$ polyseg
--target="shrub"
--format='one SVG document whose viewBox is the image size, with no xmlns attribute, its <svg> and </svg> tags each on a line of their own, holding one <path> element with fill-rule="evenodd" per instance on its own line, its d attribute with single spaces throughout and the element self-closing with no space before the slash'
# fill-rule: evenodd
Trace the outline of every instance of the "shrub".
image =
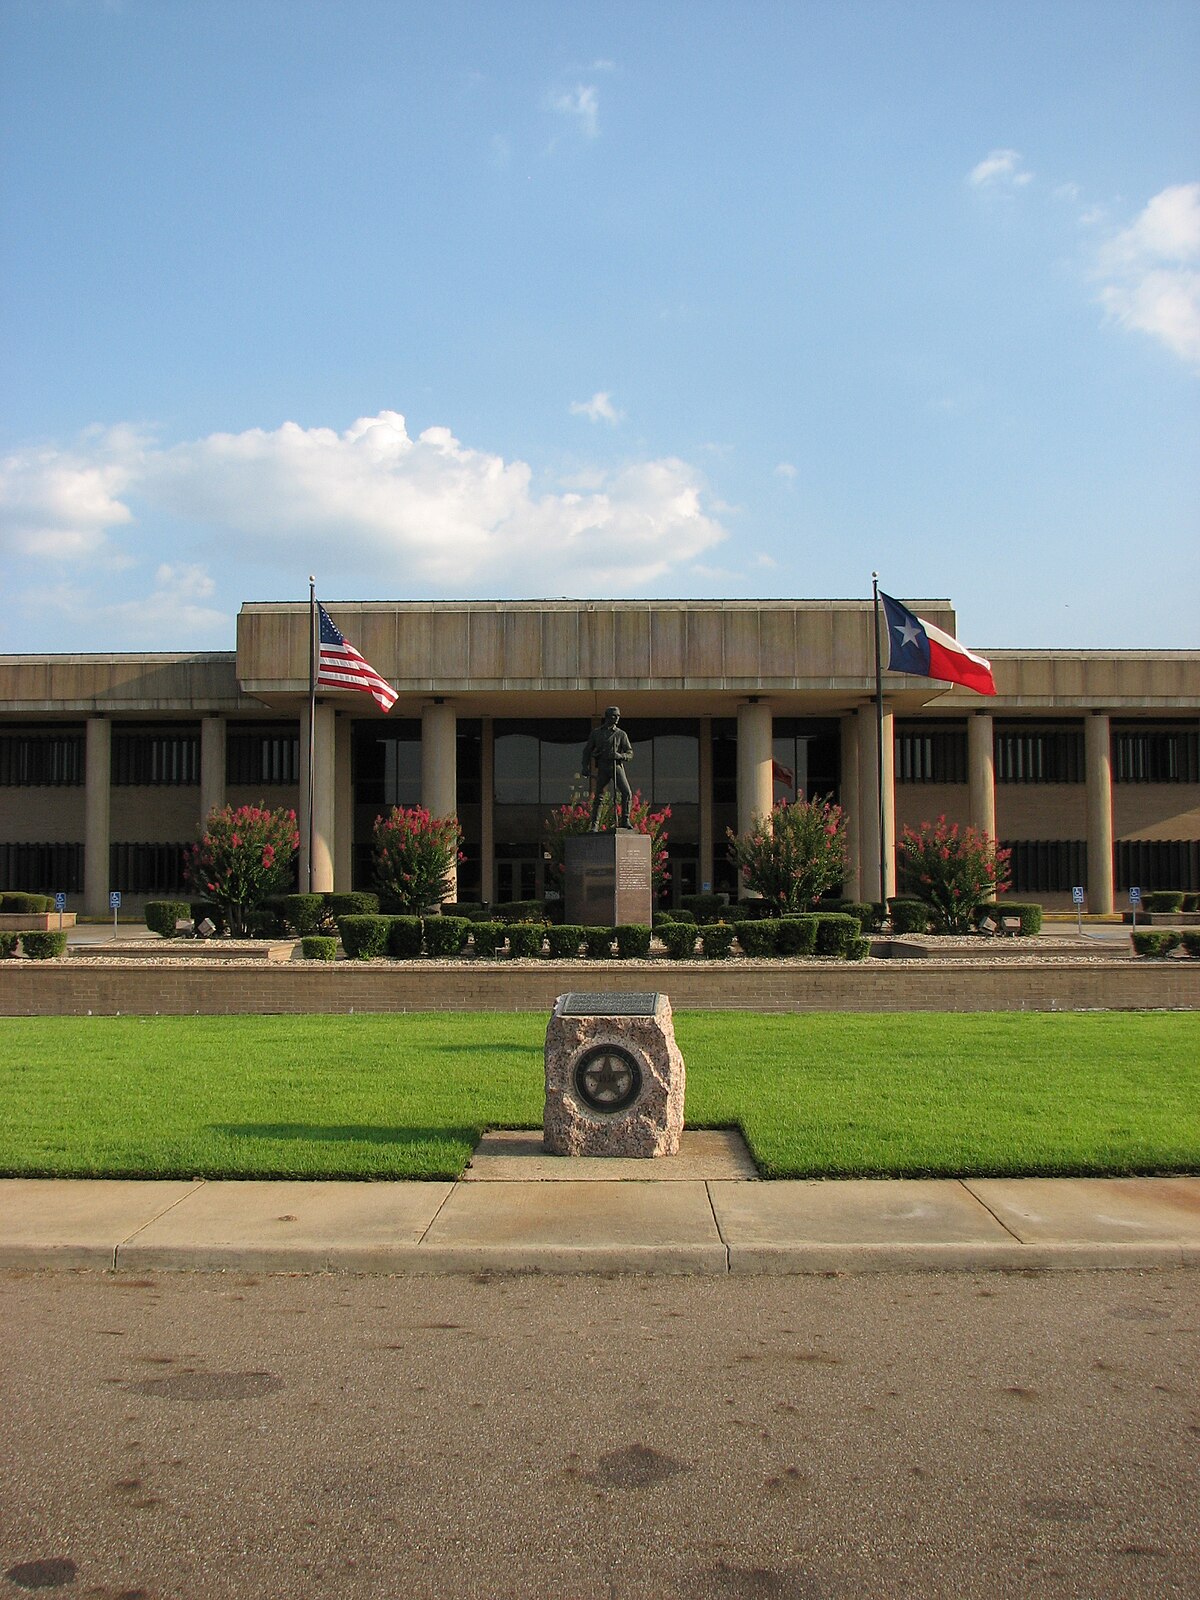
<svg viewBox="0 0 1200 1600">
<path fill-rule="evenodd" d="M 228 931 L 229 924 L 223 909 L 214 902 L 204 901 L 193 901 L 188 905 L 194 926 L 198 926 L 202 921 L 207 920 L 213 923 L 216 935 L 222 935 Z"/>
<path fill-rule="evenodd" d="M 509 954 L 516 959 L 526 959 L 541 956 L 545 933 L 544 923 L 523 921 L 508 925 L 507 931 Z"/>
<path fill-rule="evenodd" d="M 1182 932 L 1181 937 L 1182 946 L 1187 956 L 1194 958 L 1200 958 L 1200 930 L 1190 929 Z"/>
<path fill-rule="evenodd" d="M 319 893 L 297 893 L 280 896 L 278 903 L 279 913 L 285 925 L 298 936 L 313 935 L 320 931 L 326 914 L 326 897 Z M 347 906 L 340 914 L 344 915 L 367 909 Z"/>
<path fill-rule="evenodd" d="M 387 955 L 389 929 L 392 921 L 391 917 L 372 916 L 364 911 L 355 915 L 338 918 L 338 932 L 341 937 L 342 948 L 352 961 L 375 961 L 379 956 Z"/>
<path fill-rule="evenodd" d="M 815 913 L 815 953 L 820 956 L 830 956 L 845 959 L 857 958 L 858 947 L 861 940 L 861 925 L 857 918 L 844 913 Z"/>
<path fill-rule="evenodd" d="M 721 959 L 729 956 L 731 950 L 734 934 L 733 926 L 729 924 L 718 923 L 700 926 L 699 934 L 703 956 L 708 959 Z"/>
<path fill-rule="evenodd" d="M 611 957 L 614 932 L 613 928 L 595 927 L 586 927 L 583 938 L 586 955 L 594 959 L 605 959 Z"/>
<path fill-rule="evenodd" d="M 826 892 L 842 883 L 848 866 L 847 816 L 836 803 L 822 798 L 807 800 L 801 796 L 794 802 L 780 801 L 767 816 L 754 818 L 751 828 L 741 836 L 727 829 L 731 855 L 741 873 L 744 884 L 760 893 L 777 913 L 804 911 Z"/>
<path fill-rule="evenodd" d="M 444 901 L 441 908 L 443 915 L 459 917 L 471 921 L 484 920 L 487 914 L 484 906 L 481 902 L 459 901 Z"/>
<path fill-rule="evenodd" d="M 335 960 L 337 941 L 334 937 L 320 935 L 308 935 L 301 938 L 301 954 L 304 959 L 331 962 Z"/>
<path fill-rule="evenodd" d="M 1144 908 L 1149 913 L 1168 914 L 1182 912 L 1185 897 L 1183 891 L 1167 890 L 1149 891 L 1144 897 Z"/>
<path fill-rule="evenodd" d="M 458 957 L 465 948 L 471 925 L 465 917 L 456 917 L 443 915 L 425 917 L 423 927 L 426 952 L 431 957 Z"/>
<path fill-rule="evenodd" d="M 1200 911 L 1200 893 L 1184 893 L 1183 910 L 1186 912 L 1195 912 Z"/>
<path fill-rule="evenodd" d="M 985 832 L 970 826 L 960 831 L 959 824 L 947 824 L 944 814 L 935 824 L 924 822 L 916 832 L 906 826 L 897 846 L 898 867 L 904 888 L 928 906 L 937 931 L 956 933 L 970 931 L 977 907 L 1008 887 L 1006 872 L 1011 853 Z"/>
<path fill-rule="evenodd" d="M 250 915 L 272 894 L 283 893 L 290 887 L 294 859 L 300 842 L 295 811 L 251 805 L 236 808 L 228 805 L 210 811 L 201 839 L 188 854 L 185 871 L 192 886 L 211 897 L 224 911 L 231 930 L 236 937 L 247 932 Z"/>
<path fill-rule="evenodd" d="M 990 915 L 1004 917 L 1020 917 L 1019 936 L 1034 937 L 1039 933 L 1043 923 L 1043 907 L 1038 903 L 1019 903 L 1002 900 L 985 908 Z"/>
<path fill-rule="evenodd" d="M 791 916 L 781 919 L 778 926 L 777 943 L 778 953 L 782 956 L 797 956 L 810 955 L 814 952 L 817 926 L 816 915 L 811 913 Z"/>
<path fill-rule="evenodd" d="M 1164 957 L 1181 945 L 1181 936 L 1179 931 L 1171 929 L 1136 930 L 1132 934 L 1133 949 L 1137 955 L 1151 957 Z"/>
<path fill-rule="evenodd" d="M 8 891 L 0 895 L 0 911 L 6 914 L 43 914 L 52 911 L 54 907 L 53 897 L 45 895 L 18 891 Z"/>
<path fill-rule="evenodd" d="M 871 932 L 880 932 L 887 917 L 887 908 L 882 902 L 864 902 L 847 899 L 834 899 L 822 902 L 818 909 L 822 911 L 839 912 L 857 917 L 863 930 Z"/>
<path fill-rule="evenodd" d="M 66 949 L 67 935 L 65 930 L 46 930 L 44 931 L 29 931 L 21 934 L 21 944 L 26 956 L 33 959 L 50 959 L 60 957 Z"/>
<path fill-rule="evenodd" d="M 892 930 L 895 934 L 925 934 L 928 930 L 930 919 L 930 911 L 928 905 L 918 899 L 899 897 L 888 901 L 888 907 Z"/>
<path fill-rule="evenodd" d="M 679 921 L 664 925 L 659 930 L 659 937 L 669 957 L 675 960 L 691 959 L 695 953 L 698 927 L 690 920 L 685 922 Z"/>
<path fill-rule="evenodd" d="M 733 926 L 740 947 L 747 956 L 756 957 L 768 957 L 777 953 L 780 923 L 776 918 L 735 922 Z"/>
<path fill-rule="evenodd" d="M 645 959 L 649 956 L 651 941 L 651 927 L 644 925 L 626 924 L 617 926 L 614 931 L 618 958 L 622 959 L 639 960 Z"/>
<path fill-rule="evenodd" d="M 375 893 L 363 891 L 336 893 L 327 891 L 322 896 L 327 915 L 336 922 L 339 917 L 360 914 L 378 914 L 381 909 L 379 896 Z"/>
<path fill-rule="evenodd" d="M 0 931 L 0 959 L 5 959 L 13 957 L 16 951 L 18 935 L 15 931 Z"/>
<path fill-rule="evenodd" d="M 695 912 L 689 909 L 676 909 L 667 914 L 668 919 L 676 924 L 684 923 L 697 926 L 697 918 Z"/>
<path fill-rule="evenodd" d="M 393 806 L 389 812 L 376 818 L 373 830 L 373 864 L 376 881 L 382 896 L 396 903 L 404 913 L 416 914 L 441 901 L 449 892 L 451 871 L 461 856 L 462 833 L 457 817 L 433 818 L 426 808 Z"/>
<path fill-rule="evenodd" d="M 176 922 L 186 921 L 191 924 L 190 908 L 187 902 L 171 901 L 148 901 L 145 906 L 144 920 L 149 930 L 165 938 L 169 939 L 177 937 Z"/>
<path fill-rule="evenodd" d="M 253 909 L 247 915 L 245 921 L 245 932 L 248 937 L 261 938 L 273 938 L 285 936 L 287 929 L 280 912 L 274 905 L 264 905 Z"/>
<path fill-rule="evenodd" d="M 544 906 L 541 900 L 516 900 L 494 907 L 493 918 L 507 925 L 526 923 L 544 923 Z"/>
<path fill-rule="evenodd" d="M 561 959 L 571 959 L 578 956 L 584 937 L 584 930 L 580 925 L 564 925 L 547 927 L 546 934 L 549 956 Z"/>
<path fill-rule="evenodd" d="M 504 944 L 506 931 L 505 925 L 495 921 L 480 921 L 472 924 L 471 933 L 475 953 L 477 957 L 494 957 Z"/>
<path fill-rule="evenodd" d="M 567 837 L 584 835 L 590 831 L 590 801 L 574 794 L 570 801 L 555 808 L 544 821 L 543 838 L 548 857 L 546 868 L 547 882 L 561 893 L 565 884 L 565 841 Z M 630 801 L 628 818 L 632 831 L 648 836 L 651 841 L 652 894 L 657 897 L 669 881 L 666 825 L 671 815 L 669 805 L 654 812 L 639 790 L 634 790 Z M 601 829 L 610 830 L 615 822 L 611 785 L 603 797 L 598 819 Z"/>
<path fill-rule="evenodd" d="M 422 955 L 423 933 L 423 923 L 421 918 L 414 915 L 401 914 L 385 917 L 388 924 L 387 953 L 392 959 L 403 960 L 417 959 Z"/>
<path fill-rule="evenodd" d="M 728 906 L 728 896 L 720 893 L 699 893 L 680 896 L 681 911 L 674 913 L 678 921 L 686 913 L 696 923 L 710 924 L 717 921 Z"/>
</svg>

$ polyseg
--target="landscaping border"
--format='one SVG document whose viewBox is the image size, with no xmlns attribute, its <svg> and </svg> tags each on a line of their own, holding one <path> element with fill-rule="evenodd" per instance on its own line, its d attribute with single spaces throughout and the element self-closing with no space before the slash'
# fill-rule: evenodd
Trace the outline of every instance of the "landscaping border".
<svg viewBox="0 0 1200 1600">
<path fill-rule="evenodd" d="M 649 989 L 667 993 L 675 1009 L 775 1012 L 943 1012 L 1200 1009 L 1200 961 L 1100 959 L 1093 956 L 1075 961 L 1008 961 L 830 962 L 578 961 L 255 963 L 109 964 L 95 957 L 86 961 L 6 962 L 0 967 L 0 1016 L 99 1015 L 345 1014 L 426 1011 L 549 1011 L 558 995 L 573 990 L 611 992 Z"/>
</svg>

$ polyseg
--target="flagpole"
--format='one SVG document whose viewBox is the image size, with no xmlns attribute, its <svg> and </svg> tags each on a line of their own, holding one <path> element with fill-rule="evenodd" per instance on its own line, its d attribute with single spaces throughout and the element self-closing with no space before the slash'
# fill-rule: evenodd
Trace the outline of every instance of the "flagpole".
<svg viewBox="0 0 1200 1600">
<path fill-rule="evenodd" d="M 314 819 L 315 720 L 317 669 L 317 616 L 315 594 L 315 575 L 310 575 L 309 676 L 309 712 L 306 812 L 307 818 L 307 892 L 312 893 L 313 875 Z"/>
<path fill-rule="evenodd" d="M 872 572 L 875 663 L 876 754 L 877 799 L 879 850 L 879 896 L 886 904 L 887 894 L 886 851 L 883 760 L 883 705 L 878 573 Z"/>
</svg>

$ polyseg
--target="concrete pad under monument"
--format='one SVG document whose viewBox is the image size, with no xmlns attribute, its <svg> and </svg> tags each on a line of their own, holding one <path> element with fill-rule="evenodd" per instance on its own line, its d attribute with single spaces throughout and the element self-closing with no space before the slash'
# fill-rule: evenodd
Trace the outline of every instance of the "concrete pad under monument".
<svg viewBox="0 0 1200 1600">
<path fill-rule="evenodd" d="M 684 1119 L 685 1067 L 675 1040 L 670 1002 L 664 994 L 560 994 L 548 1025 L 545 1046 L 545 1100 L 543 1130 L 545 1150 L 555 1155 L 645 1158 L 678 1154 Z"/>
<path fill-rule="evenodd" d="M 616 832 L 568 836 L 564 842 L 565 893 L 564 922 L 573 925 L 610 927 L 625 924 L 652 924 L 652 860 L 650 836 L 619 828 Z"/>
</svg>

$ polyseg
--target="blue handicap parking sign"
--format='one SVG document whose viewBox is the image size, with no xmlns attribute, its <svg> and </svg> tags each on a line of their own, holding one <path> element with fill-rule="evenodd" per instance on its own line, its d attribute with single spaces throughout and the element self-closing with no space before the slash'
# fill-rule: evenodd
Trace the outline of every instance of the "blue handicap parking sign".
<svg viewBox="0 0 1200 1600">
<path fill-rule="evenodd" d="M 57 892 L 54 897 L 55 910 L 61 912 L 65 909 L 67 897 L 65 893 L 61 892 Z"/>
<path fill-rule="evenodd" d="M 115 910 L 119 909 L 121 902 L 121 893 L 118 891 L 111 891 L 109 898 L 110 908 Z"/>
<path fill-rule="evenodd" d="M 1141 888 L 1138 886 L 1131 886 L 1128 891 L 1129 901 L 1132 906 L 1137 906 L 1141 904 L 1142 897 Z"/>
<path fill-rule="evenodd" d="M 1083 887 L 1079 886 L 1075 886 L 1072 890 L 1072 899 L 1074 904 L 1079 905 L 1083 905 L 1085 898 L 1085 892 Z"/>
</svg>

